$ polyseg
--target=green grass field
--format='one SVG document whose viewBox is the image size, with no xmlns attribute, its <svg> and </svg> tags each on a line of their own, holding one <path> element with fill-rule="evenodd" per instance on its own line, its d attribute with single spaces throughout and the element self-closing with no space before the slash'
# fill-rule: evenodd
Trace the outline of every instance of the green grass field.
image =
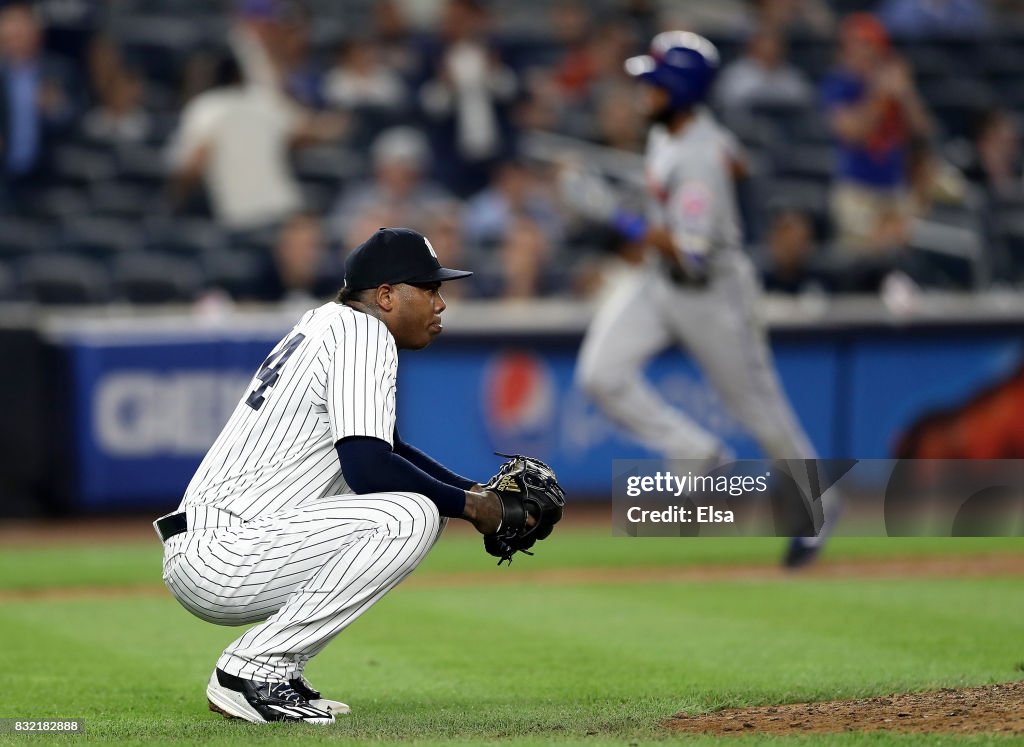
<svg viewBox="0 0 1024 747">
<path fill-rule="evenodd" d="M 350 703 L 356 713 L 331 727 L 257 726 L 224 720 L 206 710 L 204 686 L 220 649 L 241 631 L 211 626 L 190 616 L 169 596 L 138 585 L 159 583 L 160 552 L 158 543 L 0 549 L 0 718 L 84 718 L 89 742 L 219 744 L 294 742 L 613 744 L 683 741 L 659 724 L 677 711 L 700 713 L 724 707 L 832 699 L 1008 681 L 1024 677 L 1024 578 L 792 578 L 672 582 L 644 579 L 645 569 L 681 566 L 775 563 L 781 540 L 637 540 L 610 538 L 604 530 L 577 527 L 544 544 L 538 557 L 518 559 L 510 569 L 496 569 L 473 537 L 461 532 L 445 537 L 412 579 L 370 610 L 309 666 L 308 675 L 326 693 Z M 1024 552 L 1021 540 L 839 540 L 830 547 L 828 559 L 899 558 Z M 529 582 L 548 569 L 636 568 L 635 579 L 607 582 L 595 571 L 579 582 Z M 822 744 L 822 738 L 754 737 L 685 738 L 691 744 Z M 835 744 L 915 744 L 926 740 L 909 735 L 850 733 L 827 738 Z M 0 735 L 0 744 L 73 741 L 80 737 Z M 1011 743 L 1013 739 L 941 736 L 926 739 L 947 744 Z M 52 591 L 35 599 L 29 590 L 87 587 L 65 597 Z M 485 571 L 504 583 L 475 583 Z M 465 570 L 474 573 L 468 584 L 457 578 Z"/>
</svg>

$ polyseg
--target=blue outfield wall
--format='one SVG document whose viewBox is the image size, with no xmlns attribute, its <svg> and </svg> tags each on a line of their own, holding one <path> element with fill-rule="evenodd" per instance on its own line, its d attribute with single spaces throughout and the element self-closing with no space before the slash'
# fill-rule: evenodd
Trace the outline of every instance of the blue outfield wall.
<svg viewBox="0 0 1024 747">
<path fill-rule="evenodd" d="M 66 419 L 74 458 L 76 505 L 84 510 L 173 507 L 212 440 L 249 385 L 256 369 L 285 329 L 244 339 L 218 339 L 205 333 L 153 342 L 133 342 L 111 338 L 68 335 L 62 342 L 72 406 Z M 608 498 L 612 460 L 655 456 L 619 432 L 572 383 L 578 336 L 493 338 L 451 337 L 423 352 L 402 353 L 398 393 L 399 427 L 404 438 L 466 476 L 485 480 L 501 460 L 493 451 L 532 453 L 551 462 L 571 495 Z M 773 345 L 783 385 L 820 456 L 836 458 L 882 458 L 891 456 L 895 439 L 917 418 L 933 409 L 954 407 L 1011 373 L 1024 356 L 1021 337 L 1015 330 L 975 331 L 961 328 L 942 335 L 909 331 L 778 334 Z M 725 438 L 741 457 L 759 457 L 760 451 L 686 357 L 673 350 L 652 361 L 647 374 L 667 399 Z"/>
<path fill-rule="evenodd" d="M 608 420 L 573 383 L 576 341 L 569 345 L 540 347 L 490 345 L 452 347 L 438 355 L 406 354 L 400 365 L 399 426 L 404 438 L 424 446 L 431 454 L 468 477 L 487 477 L 501 460 L 493 452 L 537 454 L 552 464 L 568 490 L 598 497 L 609 497 L 612 459 L 654 457 L 653 453 L 639 445 Z M 836 345 L 801 342 L 779 344 L 776 359 L 785 387 L 818 450 L 830 454 L 835 442 L 836 403 L 833 392 L 837 361 Z M 654 359 L 646 374 L 668 400 L 726 439 L 741 454 L 758 454 L 755 444 L 703 380 L 693 362 L 674 351 Z"/>
</svg>

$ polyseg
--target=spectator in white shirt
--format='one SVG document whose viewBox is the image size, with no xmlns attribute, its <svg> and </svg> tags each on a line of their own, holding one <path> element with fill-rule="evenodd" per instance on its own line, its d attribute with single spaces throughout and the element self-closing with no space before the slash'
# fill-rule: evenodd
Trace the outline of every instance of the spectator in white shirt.
<svg viewBox="0 0 1024 747">
<path fill-rule="evenodd" d="M 278 223 L 301 207 L 300 191 L 288 161 L 289 149 L 299 133 L 301 118 L 296 108 L 277 92 L 264 86 L 244 84 L 235 60 L 223 60 L 218 75 L 219 85 L 197 96 L 186 105 L 170 149 L 171 166 L 175 179 L 175 196 L 180 200 L 200 179 L 205 183 L 215 218 L 228 229 L 239 231 L 253 230 Z"/>
<path fill-rule="evenodd" d="M 238 65 L 232 58 L 221 62 L 218 78 L 219 85 L 197 96 L 185 106 L 178 130 L 173 137 L 169 154 L 174 181 L 173 197 L 179 205 L 200 179 L 205 183 L 215 218 L 229 230 L 243 232 L 275 226 L 302 207 L 301 191 L 288 159 L 293 146 L 338 139 L 344 131 L 345 122 L 330 115 L 314 113 L 297 105 L 277 87 L 257 80 L 243 82 Z"/>
</svg>

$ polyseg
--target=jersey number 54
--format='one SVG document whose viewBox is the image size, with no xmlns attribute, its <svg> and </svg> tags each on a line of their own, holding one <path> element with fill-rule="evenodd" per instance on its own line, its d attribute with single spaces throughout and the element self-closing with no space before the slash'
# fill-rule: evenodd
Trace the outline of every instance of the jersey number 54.
<svg viewBox="0 0 1024 747">
<path fill-rule="evenodd" d="M 264 403 L 267 390 L 275 385 L 279 378 L 281 369 L 305 338 L 304 334 L 298 334 L 288 339 L 279 351 L 271 353 L 262 364 L 256 377 L 261 382 L 260 386 L 250 393 L 246 400 L 246 404 L 255 410 L 259 410 Z"/>
</svg>

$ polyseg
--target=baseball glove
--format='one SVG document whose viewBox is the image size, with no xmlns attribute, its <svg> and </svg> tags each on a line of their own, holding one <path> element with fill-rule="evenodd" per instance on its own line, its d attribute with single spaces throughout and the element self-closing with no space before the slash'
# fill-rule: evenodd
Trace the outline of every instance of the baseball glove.
<svg viewBox="0 0 1024 747">
<path fill-rule="evenodd" d="M 532 555 L 531 549 L 535 543 L 548 537 L 562 516 L 565 503 L 565 494 L 558 482 L 554 472 L 546 463 L 532 457 L 499 454 L 509 458 L 483 488 L 497 493 L 502 505 L 503 517 L 498 531 L 484 537 L 484 545 L 487 553 L 499 558 L 498 566 L 506 561 L 510 562 L 517 551 Z M 530 516 L 536 521 L 532 526 L 527 525 Z"/>
</svg>

